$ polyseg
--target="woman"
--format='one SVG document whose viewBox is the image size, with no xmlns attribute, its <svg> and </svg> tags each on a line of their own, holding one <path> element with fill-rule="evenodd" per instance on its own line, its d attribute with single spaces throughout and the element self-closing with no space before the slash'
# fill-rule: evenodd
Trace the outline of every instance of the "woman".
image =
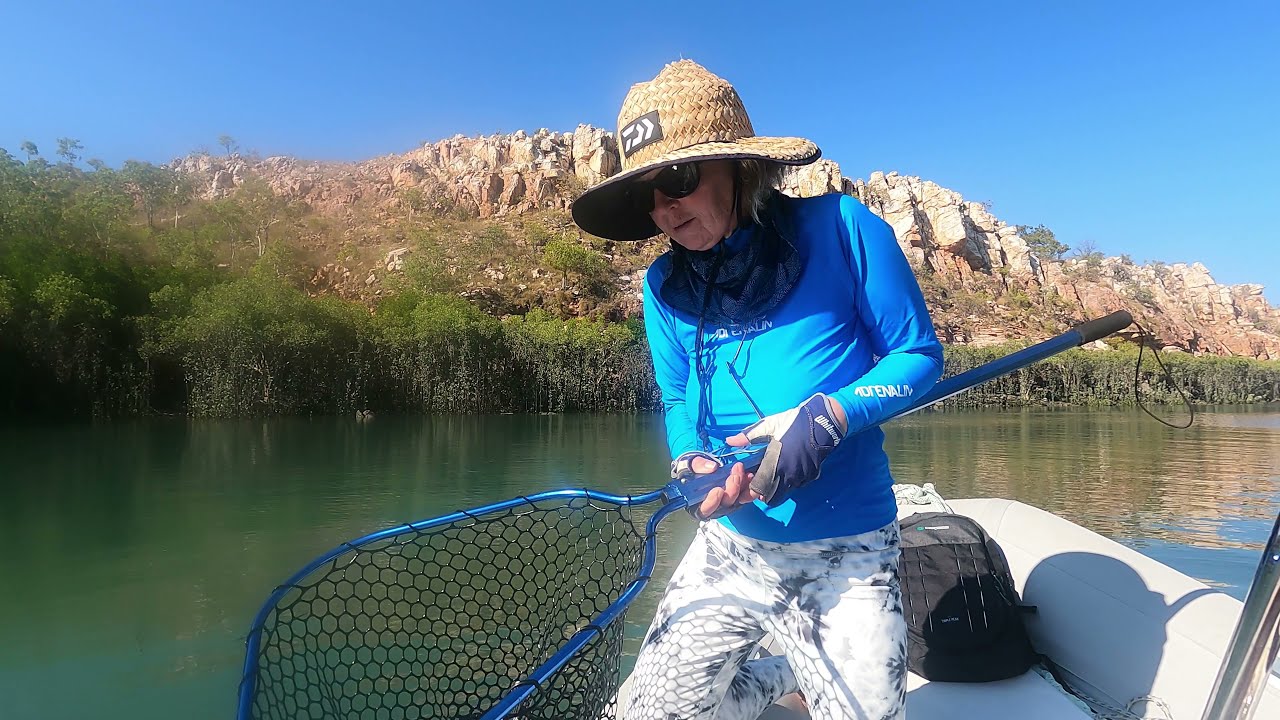
<svg viewBox="0 0 1280 720">
<path fill-rule="evenodd" d="M 704 521 L 668 587 L 637 659 L 625 718 L 754 718 L 782 695 L 800 690 L 814 718 L 901 718 L 905 699 L 905 627 L 897 576 L 898 536 L 892 481 L 877 422 L 899 410 L 939 379 L 943 355 L 914 277 L 888 225 L 851 197 L 836 194 L 806 199 L 788 198 L 771 189 L 781 166 L 814 162 L 819 148 L 805 139 L 757 137 L 733 87 L 690 60 L 670 64 L 652 81 L 632 86 L 620 112 L 618 140 L 624 171 L 587 190 L 573 205 L 574 220 L 589 233 L 617 240 L 637 240 L 665 232 L 672 247 L 649 268 L 643 288 L 646 328 L 664 407 L 673 478 L 712 471 L 735 449 L 767 442 L 765 460 L 754 476 L 736 462 L 724 487 L 713 490 L 695 513 Z M 782 655 L 747 661 L 764 634 L 773 635 Z"/>
</svg>

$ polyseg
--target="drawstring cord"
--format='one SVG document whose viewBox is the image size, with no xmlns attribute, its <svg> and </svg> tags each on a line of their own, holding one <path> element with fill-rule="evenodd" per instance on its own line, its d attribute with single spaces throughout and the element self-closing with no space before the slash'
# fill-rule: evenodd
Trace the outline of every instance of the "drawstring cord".
<svg viewBox="0 0 1280 720">
<path fill-rule="evenodd" d="M 698 321 L 695 340 L 695 365 L 699 386 L 699 400 L 695 426 L 701 450 L 707 451 L 711 449 L 709 434 L 706 419 L 711 413 L 709 384 L 714 362 L 708 357 L 705 368 L 703 363 L 704 345 L 703 335 L 706 315 L 713 288 L 726 255 L 723 237 L 716 246 L 717 255 L 708 277 Z M 732 216 L 740 223 L 739 212 L 740 208 L 741 178 L 738 164 L 734 162 L 733 167 L 733 193 Z"/>
</svg>

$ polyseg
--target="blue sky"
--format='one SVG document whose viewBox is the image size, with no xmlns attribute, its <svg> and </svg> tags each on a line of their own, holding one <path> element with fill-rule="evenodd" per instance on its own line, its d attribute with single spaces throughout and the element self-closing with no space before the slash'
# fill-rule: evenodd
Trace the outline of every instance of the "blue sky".
<svg viewBox="0 0 1280 720">
<path fill-rule="evenodd" d="M 353 160 L 409 150 L 425 139 L 543 127 L 571 131 L 580 121 L 611 128 L 629 84 L 650 78 L 669 60 L 690 57 L 736 84 L 759 133 L 809 136 L 852 178 L 882 170 L 922 176 L 991 206 L 1006 223 L 1049 225 L 1069 246 L 1088 241 L 1107 254 L 1129 253 L 1135 260 L 1203 261 L 1220 283 L 1265 283 L 1270 302 L 1280 304 L 1280 229 L 1275 220 L 1280 179 L 1280 4 L 1262 1 L 1209 5 L 1202 2 L 758 3 L 290 3 L 68 3 L 27 1 L 1 7 L 0 146 L 15 154 L 28 138 L 53 157 L 58 136 L 79 138 L 88 155 L 116 165 L 131 157 L 160 163 L 203 146 L 216 151 L 218 135 L 231 134 L 247 149 L 314 159 Z"/>
</svg>

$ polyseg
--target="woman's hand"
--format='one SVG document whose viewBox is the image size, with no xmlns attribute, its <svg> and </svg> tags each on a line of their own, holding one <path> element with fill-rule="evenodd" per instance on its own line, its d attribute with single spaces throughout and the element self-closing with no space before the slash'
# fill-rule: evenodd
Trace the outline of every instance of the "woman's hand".
<svg viewBox="0 0 1280 720">
<path fill-rule="evenodd" d="M 707 495 L 697 509 L 697 516 L 703 520 L 713 519 L 730 513 L 744 505 L 762 497 L 750 488 L 750 482 L 755 474 L 745 472 L 742 462 L 737 462 L 732 467 L 724 486 L 713 488 Z M 704 474 L 718 469 L 717 464 L 703 458 L 697 458 L 690 464 L 695 473 Z"/>
<path fill-rule="evenodd" d="M 760 499 L 760 495 L 751 489 L 750 484 L 754 474 L 746 472 L 742 463 L 738 462 L 732 466 L 723 486 L 715 487 L 711 489 L 697 508 L 689 507 L 689 512 L 698 520 L 708 520 L 727 515 L 747 503 Z M 682 454 L 673 461 L 671 475 L 673 479 L 684 481 L 695 475 L 705 475 L 719 470 L 724 466 L 717 456 L 701 451 L 690 451 Z"/>
<path fill-rule="evenodd" d="M 751 484 L 757 498 L 764 500 L 771 507 L 777 506 L 793 490 L 809 483 L 819 477 L 822 463 L 845 436 L 847 419 L 838 402 L 818 392 L 796 408 L 765 417 L 725 441 L 729 446 L 738 447 L 767 442 L 767 449 Z"/>
</svg>

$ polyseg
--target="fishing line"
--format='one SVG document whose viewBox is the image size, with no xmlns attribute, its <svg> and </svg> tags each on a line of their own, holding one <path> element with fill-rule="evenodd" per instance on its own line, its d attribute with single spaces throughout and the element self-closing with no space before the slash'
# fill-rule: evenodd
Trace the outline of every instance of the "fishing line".
<svg viewBox="0 0 1280 720">
<path fill-rule="evenodd" d="M 1134 385 L 1134 397 L 1138 407 L 1155 420 L 1173 429 L 1187 429 L 1193 424 L 1195 416 L 1194 406 L 1190 402 L 1180 386 L 1176 383 L 1167 367 L 1160 358 L 1160 353 L 1153 348 L 1153 356 L 1168 382 L 1181 397 L 1189 412 L 1189 416 L 1185 425 L 1175 425 L 1155 415 L 1144 405 L 1140 396 L 1141 368 L 1142 358 L 1148 339 L 1154 343 L 1155 338 L 1135 319 L 1132 324 L 1140 331 L 1138 340 L 1139 348 L 1138 358 L 1135 366 Z"/>
</svg>

